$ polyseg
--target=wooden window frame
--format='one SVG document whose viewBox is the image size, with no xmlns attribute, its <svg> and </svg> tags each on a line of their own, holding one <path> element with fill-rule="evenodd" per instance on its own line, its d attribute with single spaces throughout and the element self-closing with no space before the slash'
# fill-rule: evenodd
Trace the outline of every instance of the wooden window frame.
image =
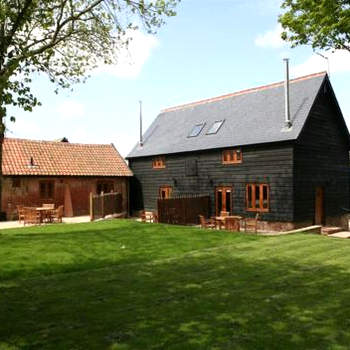
<svg viewBox="0 0 350 350">
<path fill-rule="evenodd" d="M 54 198 L 55 190 L 55 181 L 53 180 L 43 180 L 39 181 L 39 195 L 40 199 L 45 199 L 45 200 Z M 43 185 L 45 188 L 43 192 L 42 189 Z M 51 187 L 51 194 L 49 188 L 49 187 Z M 43 194 L 44 191 L 44 195 Z"/>
<path fill-rule="evenodd" d="M 165 161 L 165 157 L 163 156 L 157 156 L 159 157 L 154 157 L 152 163 L 152 168 L 155 169 L 162 169 L 166 168 Z"/>
<path fill-rule="evenodd" d="M 164 185 L 159 187 L 159 191 L 158 194 L 159 198 L 164 199 L 166 199 L 171 198 L 172 192 L 172 186 L 168 185 Z M 168 195 L 164 198 L 161 197 L 161 193 L 164 189 L 165 190 L 167 194 Z"/>
<path fill-rule="evenodd" d="M 241 149 L 227 149 L 222 151 L 222 164 L 226 165 L 229 164 L 239 164 L 243 162 L 243 154 Z"/>
<path fill-rule="evenodd" d="M 264 183 L 263 184 L 259 184 L 253 183 L 255 184 L 247 184 L 246 187 L 246 211 L 259 212 L 269 212 L 270 208 L 270 189 L 268 184 Z M 256 207 L 256 190 L 257 186 L 259 189 L 259 207 Z M 264 207 L 264 200 L 263 196 L 264 192 L 264 188 L 266 188 L 267 197 L 266 199 L 267 203 L 267 207 L 268 208 Z M 251 190 L 251 201 L 249 201 L 249 187 Z"/>
</svg>

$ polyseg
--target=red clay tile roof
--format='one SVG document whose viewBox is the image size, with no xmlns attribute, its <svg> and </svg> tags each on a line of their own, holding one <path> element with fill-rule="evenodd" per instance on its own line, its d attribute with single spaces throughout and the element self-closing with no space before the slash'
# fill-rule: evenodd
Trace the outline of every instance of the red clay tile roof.
<svg viewBox="0 0 350 350">
<path fill-rule="evenodd" d="M 3 145 L 3 160 L 2 167 L 3 175 L 31 175 L 74 176 L 132 176 L 132 173 L 125 162 L 116 149 L 113 144 L 78 144 L 62 142 L 39 141 L 11 138 L 5 138 Z M 34 165 L 31 167 L 31 157 Z"/>
</svg>

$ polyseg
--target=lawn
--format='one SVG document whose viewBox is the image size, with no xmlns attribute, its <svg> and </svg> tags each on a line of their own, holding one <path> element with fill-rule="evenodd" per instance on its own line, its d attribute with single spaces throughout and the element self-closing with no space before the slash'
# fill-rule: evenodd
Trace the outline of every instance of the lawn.
<svg viewBox="0 0 350 350">
<path fill-rule="evenodd" d="M 126 220 L 93 223 L 26 228 L 0 231 L 0 349 L 239 349 L 349 349 L 350 339 L 350 240 L 333 239 L 309 234 L 273 237 L 229 233 L 186 227 L 139 223 Z"/>
</svg>

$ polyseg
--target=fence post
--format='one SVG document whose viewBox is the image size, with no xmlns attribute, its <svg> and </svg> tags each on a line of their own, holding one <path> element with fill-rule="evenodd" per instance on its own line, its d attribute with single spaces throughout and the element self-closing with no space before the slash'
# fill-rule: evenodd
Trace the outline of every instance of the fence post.
<svg viewBox="0 0 350 350">
<path fill-rule="evenodd" d="M 93 221 L 94 216 L 93 209 L 93 194 L 94 193 L 90 192 L 90 221 Z"/>
<path fill-rule="evenodd" d="M 101 193 L 101 207 L 102 217 L 103 219 L 105 215 L 104 214 L 104 202 L 105 198 L 103 190 Z"/>
</svg>

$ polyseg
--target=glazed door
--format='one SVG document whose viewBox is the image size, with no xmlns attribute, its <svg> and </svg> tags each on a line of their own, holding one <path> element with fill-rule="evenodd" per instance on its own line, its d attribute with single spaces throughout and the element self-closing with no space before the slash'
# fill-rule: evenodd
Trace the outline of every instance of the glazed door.
<svg viewBox="0 0 350 350">
<path fill-rule="evenodd" d="M 216 215 L 220 215 L 221 210 L 222 211 L 230 213 L 232 212 L 232 187 L 217 187 L 216 190 Z"/>
<path fill-rule="evenodd" d="M 315 224 L 317 225 L 321 225 L 325 223 L 324 216 L 324 188 L 322 187 L 316 187 L 315 194 Z"/>
</svg>

